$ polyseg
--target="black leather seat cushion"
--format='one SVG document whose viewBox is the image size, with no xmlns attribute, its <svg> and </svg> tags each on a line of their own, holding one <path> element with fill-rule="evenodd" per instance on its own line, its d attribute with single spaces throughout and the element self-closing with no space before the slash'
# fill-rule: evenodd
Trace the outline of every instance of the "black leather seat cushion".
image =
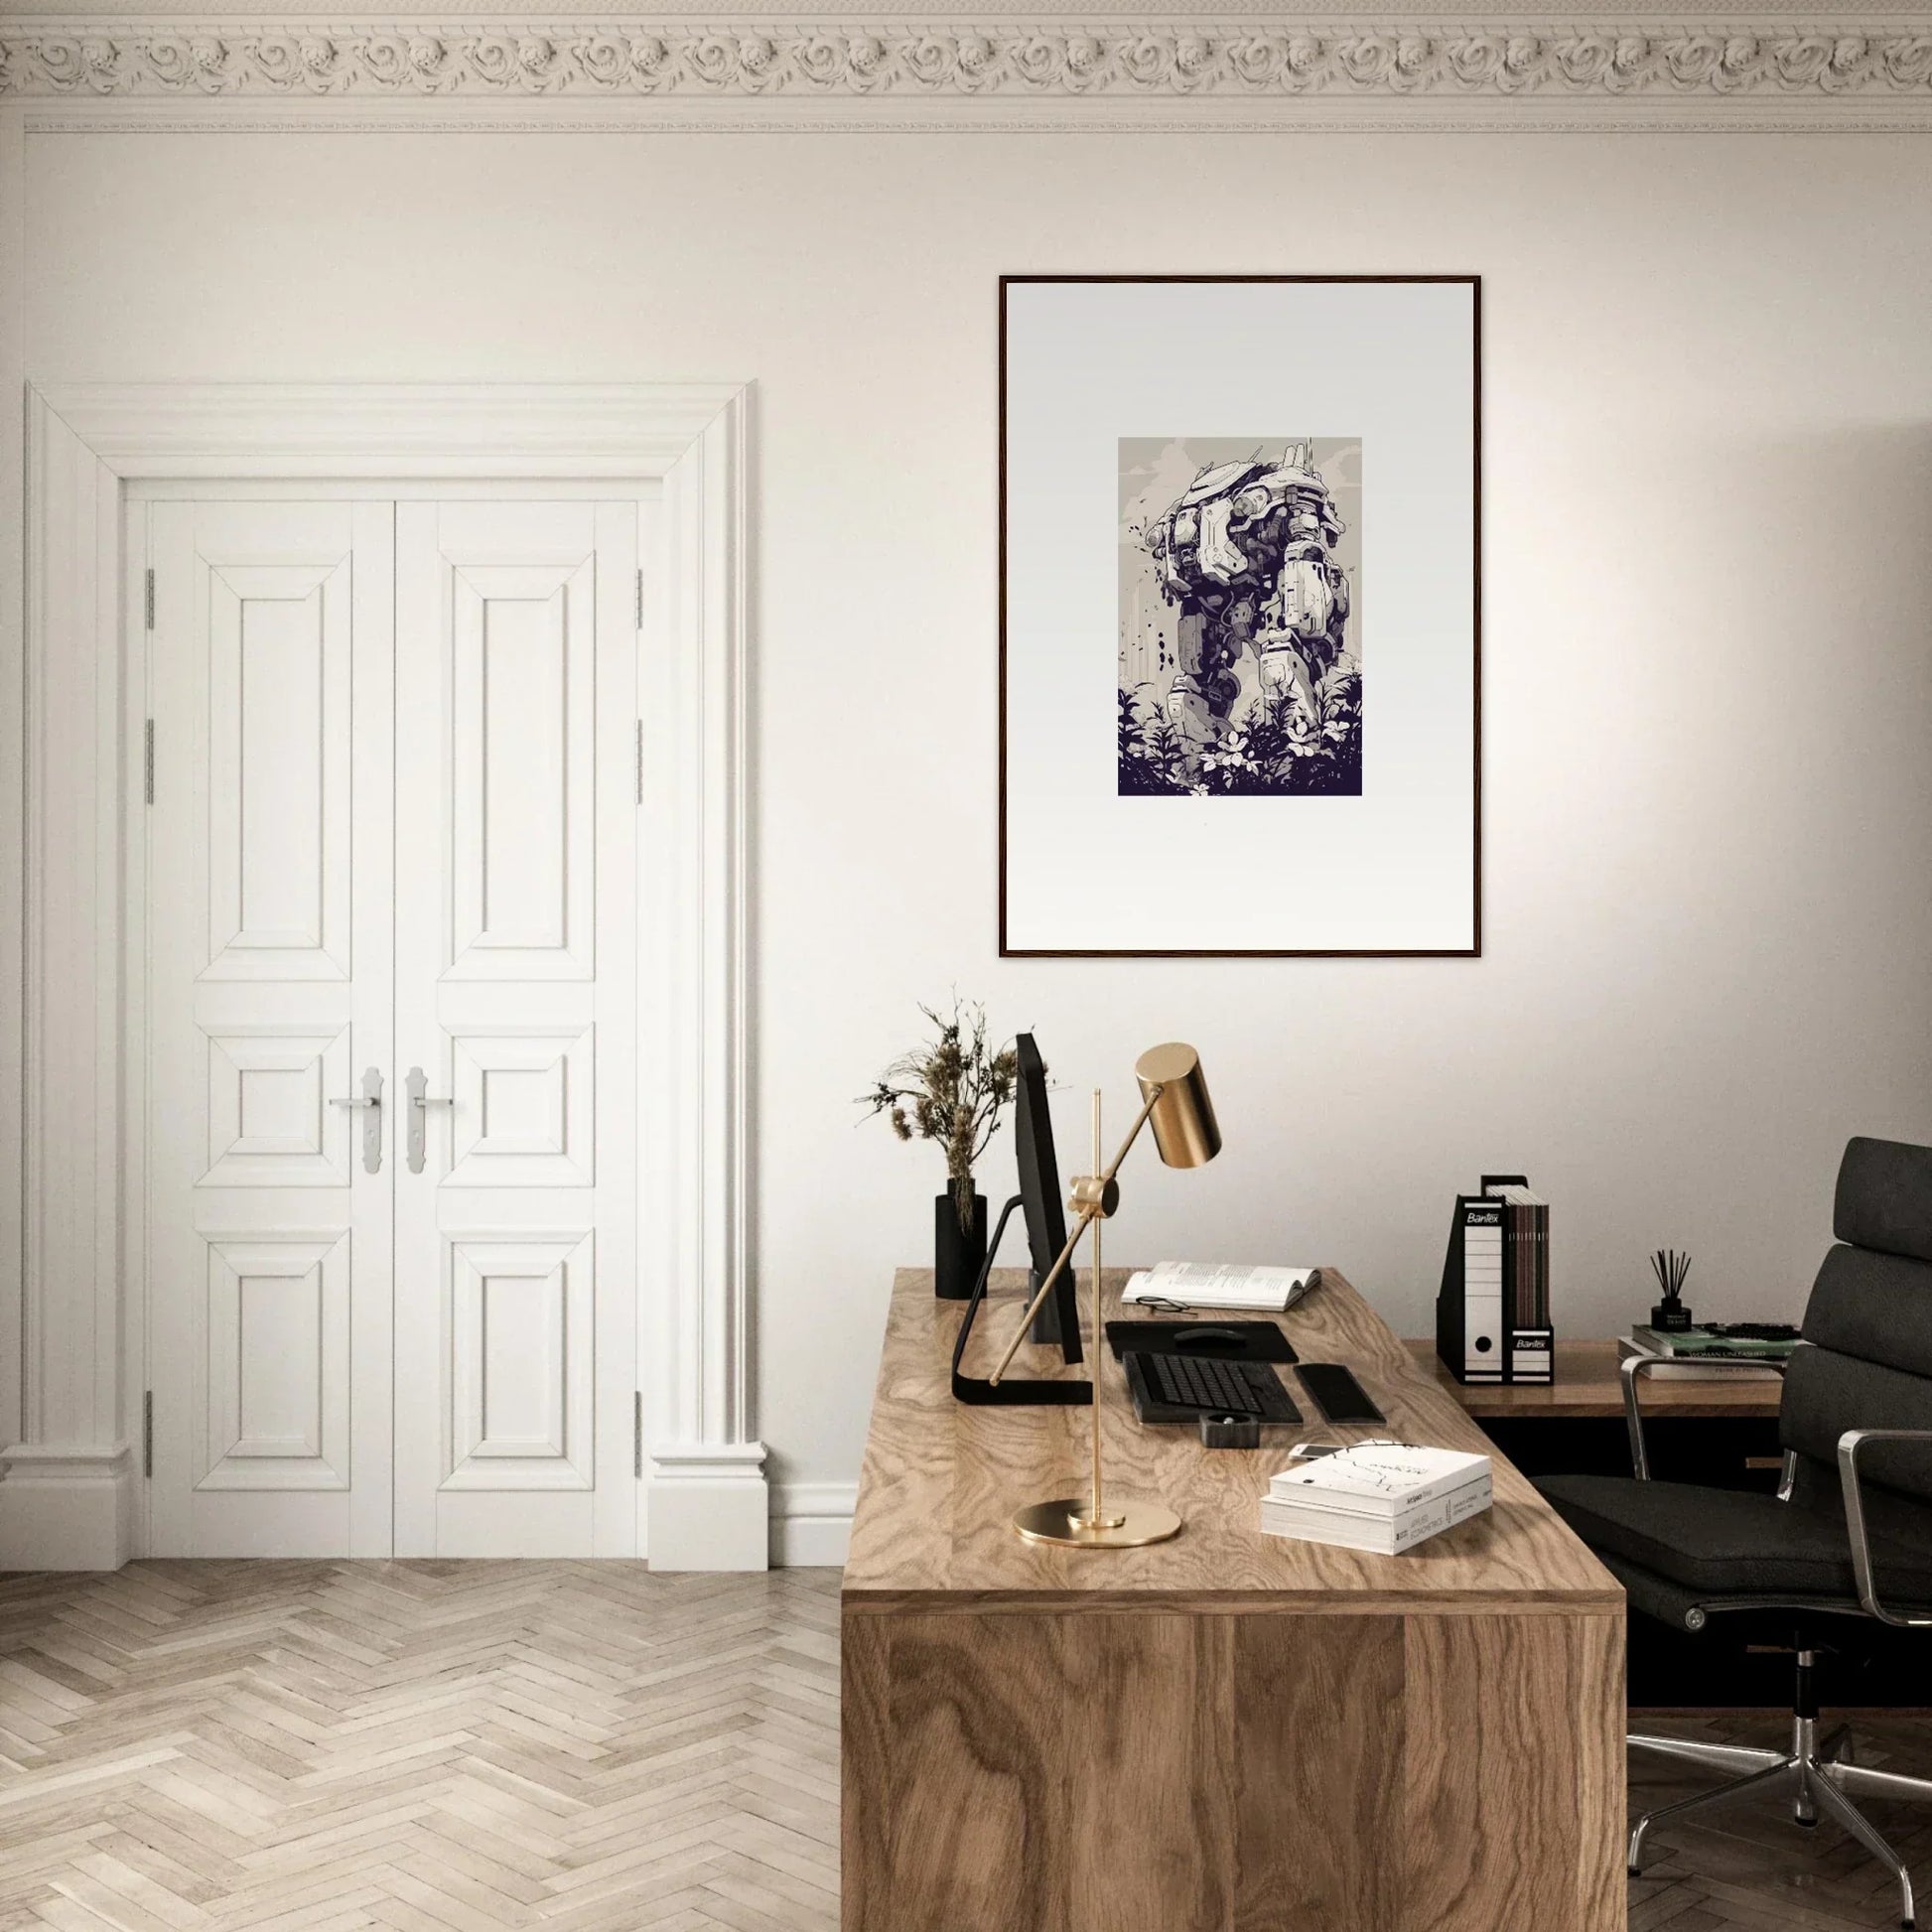
<svg viewBox="0 0 1932 1932">
<path fill-rule="evenodd" d="M 1700 1593 L 1857 1597 L 1856 1585 L 1843 1518 L 1756 1493 L 1621 1477 L 1578 1474 L 1544 1476 L 1537 1485 L 1583 1541 Z M 1920 1601 L 1932 1600 L 1932 1552 L 1874 1539 L 1872 1551 L 1880 1591 Z"/>
</svg>

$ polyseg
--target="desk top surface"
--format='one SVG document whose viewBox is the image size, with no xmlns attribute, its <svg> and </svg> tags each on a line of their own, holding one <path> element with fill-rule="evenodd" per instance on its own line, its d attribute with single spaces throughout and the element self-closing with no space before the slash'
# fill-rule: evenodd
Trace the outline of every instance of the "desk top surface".
<svg viewBox="0 0 1932 1932">
<path fill-rule="evenodd" d="M 1130 1551 L 1082 1551 L 1026 1543 L 1009 1527 L 1013 1511 L 1030 1502 L 1081 1493 L 1087 1475 L 1089 1412 L 1085 1407 L 969 1407 L 950 1394 L 950 1355 L 965 1304 L 935 1301 L 928 1270 L 900 1270 L 896 1278 L 844 1582 L 847 1610 L 1017 1608 L 1361 1611 L 1604 1610 L 1621 1608 L 1621 1587 L 1342 1276 L 1324 1268 L 1322 1286 L 1281 1321 L 1302 1360 L 1346 1362 L 1389 1419 L 1388 1428 L 1334 1429 L 1319 1423 L 1292 1370 L 1284 1377 L 1310 1425 L 1267 1432 L 1260 1450 L 1210 1450 L 1186 1428 L 1144 1428 L 1135 1417 L 1119 1364 L 1103 1343 L 1103 1471 L 1115 1493 L 1163 1499 L 1183 1518 L 1181 1535 L 1166 1544 Z M 1298 1441 L 1357 1440 L 1377 1434 L 1492 1455 L 1493 1508 L 1395 1558 L 1263 1535 L 1258 1500 Z M 998 1270 L 975 1330 L 966 1371 L 989 1374 L 1021 1314 L 1022 1271 Z M 1015 1359 L 1014 1374 L 1086 1379 L 1031 1343 Z M 1104 1319 L 1141 1315 L 1118 1305 L 1127 1270 L 1106 1270 Z M 1083 1331 L 1090 1308 L 1085 1270 L 1079 1279 Z"/>
<path fill-rule="evenodd" d="M 1434 1340 L 1412 1339 L 1407 1344 L 1423 1369 L 1468 1413 L 1478 1418 L 1620 1419 L 1625 1414 L 1616 1340 L 1587 1338 L 1556 1342 L 1555 1381 L 1547 1386 L 1461 1385 L 1438 1360 Z M 1782 1381 L 1732 1373 L 1697 1380 L 1653 1374 L 1644 1378 L 1640 1392 L 1645 1418 L 1754 1419 L 1778 1416 Z"/>
</svg>

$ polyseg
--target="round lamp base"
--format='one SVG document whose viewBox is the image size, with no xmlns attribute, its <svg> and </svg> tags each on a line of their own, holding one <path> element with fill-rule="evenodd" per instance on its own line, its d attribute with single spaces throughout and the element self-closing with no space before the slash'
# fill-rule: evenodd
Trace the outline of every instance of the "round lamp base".
<svg viewBox="0 0 1932 1932">
<path fill-rule="evenodd" d="M 1159 1543 L 1176 1536 L 1182 1525 L 1177 1515 L 1163 1504 L 1108 1498 L 1106 1523 L 1089 1525 L 1084 1518 L 1091 1498 L 1073 1497 L 1033 1504 L 1016 1513 L 1012 1521 L 1014 1530 L 1027 1541 L 1080 1548 L 1136 1548 Z"/>
</svg>

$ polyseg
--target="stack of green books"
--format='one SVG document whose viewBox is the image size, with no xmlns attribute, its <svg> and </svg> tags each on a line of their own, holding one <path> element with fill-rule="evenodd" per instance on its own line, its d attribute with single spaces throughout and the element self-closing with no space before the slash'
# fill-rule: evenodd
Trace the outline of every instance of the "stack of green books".
<svg viewBox="0 0 1932 1932">
<path fill-rule="evenodd" d="M 1641 1351 L 1671 1357 L 1732 1359 L 1771 1362 L 1786 1361 L 1797 1343 L 1797 1335 L 1741 1335 L 1725 1328 L 1698 1327 L 1672 1332 L 1641 1325 L 1632 1327 L 1630 1338 Z"/>
<path fill-rule="evenodd" d="M 1798 1337 L 1795 1330 L 1778 1331 L 1781 1324 L 1747 1324 L 1763 1332 L 1740 1334 L 1732 1331 L 1732 1324 L 1673 1331 L 1640 1324 L 1618 1340 L 1619 1360 L 1641 1355 L 1661 1359 L 1666 1365 L 1647 1371 L 1653 1376 L 1675 1379 L 1778 1380 Z M 1727 1366 L 1738 1362 L 1749 1364 L 1746 1368 Z"/>
</svg>

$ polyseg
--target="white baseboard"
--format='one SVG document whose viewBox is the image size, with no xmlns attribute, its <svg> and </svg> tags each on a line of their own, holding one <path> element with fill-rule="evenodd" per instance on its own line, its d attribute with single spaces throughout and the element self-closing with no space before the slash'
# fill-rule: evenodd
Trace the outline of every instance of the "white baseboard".
<svg viewBox="0 0 1932 1932">
<path fill-rule="evenodd" d="M 762 1449 L 749 1445 L 747 1454 L 668 1450 L 654 1457 L 648 1496 L 648 1556 L 653 1569 L 668 1571 L 756 1570 L 767 1567 L 842 1567 L 846 1559 L 857 1491 L 856 1483 L 796 1483 L 773 1487 L 762 1477 Z M 0 1453 L 0 1571 L 82 1571 L 118 1569 L 131 1555 L 135 1489 L 132 1457 L 126 1447 L 74 1449 L 22 1445 Z"/>
<path fill-rule="evenodd" d="M 778 1567 L 843 1567 L 847 1558 L 857 1490 L 856 1483 L 797 1483 L 778 1486 L 773 1489 L 770 1528 L 771 1563 Z"/>
<path fill-rule="evenodd" d="M 646 1552 L 651 1569 L 658 1571 L 760 1571 L 769 1567 L 769 1488 L 763 1473 L 764 1449 L 759 1443 L 736 1445 L 668 1446 L 652 1449 L 646 1490 Z"/>
<path fill-rule="evenodd" d="M 134 1462 L 128 1447 L 20 1445 L 0 1452 L 0 1571 L 114 1571 L 131 1556 L 134 1507 Z"/>
</svg>

